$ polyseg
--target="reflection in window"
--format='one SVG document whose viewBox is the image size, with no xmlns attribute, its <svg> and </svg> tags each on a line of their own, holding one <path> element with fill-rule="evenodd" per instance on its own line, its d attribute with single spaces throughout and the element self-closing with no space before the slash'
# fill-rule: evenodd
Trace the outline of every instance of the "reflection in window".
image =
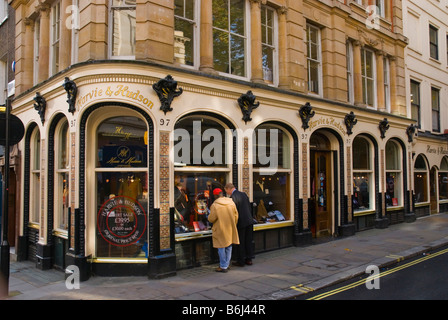
<svg viewBox="0 0 448 320">
<path fill-rule="evenodd" d="M 30 166 L 31 171 L 30 192 L 30 222 L 39 223 L 39 215 L 41 199 L 40 196 L 41 185 L 40 180 L 40 174 L 41 148 L 40 133 L 38 128 L 35 128 L 31 136 L 31 149 Z"/>
<path fill-rule="evenodd" d="M 147 161 L 147 126 L 144 121 L 136 117 L 125 116 L 106 119 L 97 128 L 96 134 L 97 140 L 97 162 L 95 172 L 97 190 L 96 197 L 97 221 L 97 232 L 96 253 L 98 257 L 145 257 L 147 253 L 146 244 L 146 218 L 148 210 L 148 188 Z"/>
<path fill-rule="evenodd" d="M 175 173 L 173 189 L 174 193 L 175 221 L 175 234 L 209 231 L 211 227 L 207 219 L 210 211 L 210 207 L 214 200 L 213 193 L 214 188 L 221 188 L 224 192 L 224 186 L 229 180 L 231 157 L 226 148 L 232 144 L 225 141 L 232 141 L 231 135 L 221 123 L 214 119 L 204 116 L 188 116 L 181 119 L 176 123 L 174 133 L 174 159 Z"/>
<path fill-rule="evenodd" d="M 371 157 L 371 145 L 367 139 L 363 137 L 356 137 L 353 142 L 353 186 L 354 190 L 353 203 L 354 212 L 374 209 L 373 196 L 374 179 L 373 178 L 373 169 Z"/>
<path fill-rule="evenodd" d="M 112 30 L 112 57 L 131 57 L 135 56 L 135 44 L 136 38 L 135 34 L 136 30 L 136 0 L 112 0 L 111 10 L 112 10 L 111 14 L 112 20 L 111 24 Z"/>
<path fill-rule="evenodd" d="M 416 160 L 414 166 L 414 184 L 415 202 L 418 203 L 429 202 L 428 193 L 428 175 L 426 162 L 423 156 L 419 155 Z"/>
<path fill-rule="evenodd" d="M 246 76 L 246 47 L 245 4 L 245 0 L 213 0 L 213 45 L 214 67 L 216 71 L 244 77 Z"/>
<path fill-rule="evenodd" d="M 448 157 L 444 157 L 441 164 L 439 174 L 438 180 L 439 182 L 439 200 L 448 200 Z"/>
<path fill-rule="evenodd" d="M 57 125 L 56 132 L 57 155 L 55 169 L 56 167 L 55 180 L 56 186 L 54 191 L 55 193 L 55 227 L 61 229 L 66 230 L 68 226 L 69 195 L 69 174 L 70 164 L 69 133 L 68 122 L 65 118 Z"/>
<path fill-rule="evenodd" d="M 254 147 L 253 184 L 253 199 L 255 207 L 254 217 L 258 223 L 267 223 L 283 221 L 292 219 L 290 209 L 291 198 L 289 190 L 291 172 L 290 159 L 290 147 L 291 141 L 289 137 L 283 129 L 273 125 L 264 124 L 256 128 L 253 140 Z"/>
<path fill-rule="evenodd" d="M 391 140 L 386 143 L 386 206 L 396 206 L 401 205 L 402 199 L 402 182 L 401 159 L 401 149 L 397 143 Z"/>
<path fill-rule="evenodd" d="M 175 61 L 183 65 L 194 66 L 195 44 L 196 39 L 195 32 L 196 27 L 195 4 L 195 0 L 175 0 L 175 24 L 174 39 Z"/>
</svg>

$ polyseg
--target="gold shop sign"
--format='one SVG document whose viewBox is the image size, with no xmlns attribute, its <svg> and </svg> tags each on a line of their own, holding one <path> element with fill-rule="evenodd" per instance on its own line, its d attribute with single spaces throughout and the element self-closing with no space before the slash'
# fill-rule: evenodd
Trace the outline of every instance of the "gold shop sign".
<svg viewBox="0 0 448 320">
<path fill-rule="evenodd" d="M 77 105 L 81 108 L 89 102 L 97 99 L 112 98 L 119 98 L 128 100 L 132 102 L 136 102 L 147 107 L 152 110 L 154 104 L 151 99 L 147 98 L 140 90 L 136 90 L 132 88 L 127 85 L 119 84 L 115 86 L 108 86 L 107 89 L 98 88 L 98 87 L 80 96 L 77 101 Z"/>
<path fill-rule="evenodd" d="M 323 117 L 318 119 L 309 121 L 309 126 L 310 130 L 312 130 L 317 126 L 321 125 L 333 127 L 337 129 L 343 133 L 344 135 L 346 134 L 346 130 L 345 130 L 343 125 L 332 117 Z"/>
</svg>

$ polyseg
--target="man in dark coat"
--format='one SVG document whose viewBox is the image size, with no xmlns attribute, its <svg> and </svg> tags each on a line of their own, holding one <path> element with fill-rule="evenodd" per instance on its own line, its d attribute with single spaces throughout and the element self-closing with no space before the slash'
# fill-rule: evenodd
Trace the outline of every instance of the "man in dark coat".
<svg viewBox="0 0 448 320">
<path fill-rule="evenodd" d="M 253 249 L 253 220 L 251 206 L 248 196 L 243 192 L 237 191 L 233 184 L 229 183 L 224 188 L 228 196 L 230 196 L 235 203 L 238 213 L 238 218 L 237 227 L 240 243 L 239 245 L 236 245 L 236 261 L 232 264 L 236 266 L 252 265 L 252 260 L 254 256 Z"/>
</svg>

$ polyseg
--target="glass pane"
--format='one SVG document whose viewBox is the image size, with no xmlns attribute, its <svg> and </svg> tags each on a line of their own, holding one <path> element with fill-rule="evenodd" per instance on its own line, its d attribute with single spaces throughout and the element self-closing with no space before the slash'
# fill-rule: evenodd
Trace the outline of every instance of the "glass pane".
<svg viewBox="0 0 448 320">
<path fill-rule="evenodd" d="M 268 82 L 273 83 L 273 60 L 274 62 L 273 55 L 273 50 L 271 47 L 263 46 L 262 49 L 262 54 L 263 74 L 263 79 Z"/>
<path fill-rule="evenodd" d="M 174 14 L 178 16 L 184 17 L 184 1 L 186 0 L 175 0 L 175 3 Z"/>
<path fill-rule="evenodd" d="M 113 36 L 112 40 L 113 56 L 135 56 L 135 32 L 136 22 L 135 9 L 127 9 L 125 10 L 113 10 Z"/>
<path fill-rule="evenodd" d="M 366 81 L 366 95 L 367 101 L 366 99 L 366 104 L 370 106 L 374 106 L 375 93 L 374 90 L 374 81 L 369 79 L 368 79 Z"/>
<path fill-rule="evenodd" d="M 400 160 L 399 150 L 398 146 L 395 142 L 389 141 L 386 145 L 386 170 L 399 170 L 401 169 Z"/>
<path fill-rule="evenodd" d="M 400 194 L 401 190 L 401 175 L 398 173 L 386 173 L 386 206 L 397 206 L 401 204 Z"/>
<path fill-rule="evenodd" d="M 33 197 L 32 202 L 32 206 L 31 221 L 34 222 L 39 223 L 40 211 L 41 208 L 40 203 L 40 198 L 41 200 L 40 193 L 41 187 L 40 178 L 40 174 L 38 173 L 33 173 L 32 176 L 32 181 L 31 186 L 32 190 L 31 193 Z"/>
<path fill-rule="evenodd" d="M 227 173 L 215 172 L 189 173 L 191 172 L 175 172 L 174 198 L 175 204 L 175 234 L 190 232 L 210 230 L 211 226 L 207 219 L 210 212 L 210 207 L 214 201 L 213 192 L 214 188 L 221 188 L 224 192 L 224 187 L 227 181 Z"/>
<path fill-rule="evenodd" d="M 230 0 L 230 31 L 239 35 L 245 35 L 245 1 L 243 0 Z"/>
<path fill-rule="evenodd" d="M 309 76 L 308 83 L 308 90 L 311 92 L 315 93 L 319 93 L 319 63 L 309 60 L 308 63 L 309 70 L 308 75 Z"/>
<path fill-rule="evenodd" d="M 288 135 L 286 134 L 279 128 L 267 125 L 262 125 L 255 130 L 254 142 L 254 153 L 253 166 L 256 168 L 266 168 L 275 169 L 279 168 L 286 169 L 290 169 L 290 143 Z"/>
<path fill-rule="evenodd" d="M 199 117 L 189 117 L 180 120 L 175 124 L 174 141 L 174 161 L 176 166 L 215 166 L 226 167 L 228 163 L 226 154 L 227 138 L 225 129 L 222 125 L 215 121 L 207 118 Z"/>
<path fill-rule="evenodd" d="M 414 174 L 414 186 L 415 202 L 418 203 L 422 202 L 426 202 L 428 201 L 427 180 L 427 173 L 425 172 L 417 172 L 415 173 Z"/>
<path fill-rule="evenodd" d="M 213 33 L 214 43 L 213 41 L 214 65 L 214 70 L 221 72 L 230 73 L 229 60 L 229 37 L 227 33 L 220 31 L 215 29 Z"/>
<path fill-rule="evenodd" d="M 97 248 L 97 257 L 123 257 L 127 258 L 140 257 L 145 257 L 145 243 L 147 240 L 147 230 L 148 188 L 147 173 L 137 172 L 106 172 L 96 174 L 97 184 L 97 240 L 96 244 Z"/>
<path fill-rule="evenodd" d="M 70 148 L 69 150 L 70 145 L 69 138 L 68 121 L 65 121 L 62 126 L 61 129 L 59 137 L 59 151 L 58 153 L 59 157 L 58 166 L 59 164 L 59 169 L 65 169 L 69 168 L 70 154 Z"/>
<path fill-rule="evenodd" d="M 366 139 L 365 139 L 361 137 L 356 137 L 353 143 L 353 169 L 356 170 L 369 170 L 371 169 L 370 158 L 370 148 L 369 144 Z"/>
<path fill-rule="evenodd" d="M 445 156 L 442 160 L 440 168 L 441 171 L 448 171 L 448 158 L 446 157 Z"/>
<path fill-rule="evenodd" d="M 194 25 L 187 21 L 176 18 L 175 21 L 174 47 L 175 53 L 175 59 L 178 63 L 192 66 L 194 63 Z"/>
<path fill-rule="evenodd" d="M 245 39 L 241 37 L 237 36 L 231 35 L 230 40 L 231 38 L 231 74 L 237 75 L 240 76 L 245 76 Z"/>
<path fill-rule="evenodd" d="M 414 168 L 416 169 L 425 170 L 427 169 L 426 165 L 426 161 L 424 160 L 423 156 L 419 155 L 416 160 L 415 163 Z"/>
<path fill-rule="evenodd" d="M 448 200 L 448 173 L 446 172 L 440 172 L 439 175 L 439 199 L 442 200 Z"/>
<path fill-rule="evenodd" d="M 228 0 L 213 0 L 213 26 L 221 29 L 228 30 L 229 26 L 228 19 L 229 14 L 228 11 Z"/>
<path fill-rule="evenodd" d="M 97 132 L 97 167 L 147 167 L 147 127 L 144 121 L 135 117 L 115 117 L 106 120 L 98 127 Z"/>
<path fill-rule="evenodd" d="M 290 200 L 290 193 L 287 192 L 290 179 L 290 173 L 280 173 L 280 172 L 270 175 L 262 175 L 258 172 L 254 172 L 253 179 L 253 200 L 256 205 L 254 215 L 258 223 L 266 223 L 290 220 L 291 218 L 289 206 Z"/>
<path fill-rule="evenodd" d="M 64 229 L 68 229 L 68 221 L 69 199 L 69 174 L 66 172 L 58 174 L 57 180 L 58 186 L 57 191 L 57 196 L 59 207 L 56 209 L 58 213 L 58 228 Z"/>
<path fill-rule="evenodd" d="M 354 212 L 358 211 L 371 209 L 370 192 L 371 188 L 370 183 L 374 183 L 371 179 L 371 173 L 354 173 L 354 187 L 353 206 Z"/>
<path fill-rule="evenodd" d="M 187 19 L 194 20 L 195 18 L 194 12 L 194 8 L 195 0 L 185 0 L 185 16 Z"/>
<path fill-rule="evenodd" d="M 40 168 L 40 163 L 41 159 L 40 155 L 41 149 L 40 136 L 40 132 L 37 130 L 36 130 L 34 143 L 34 147 L 33 170 L 39 170 Z"/>
</svg>

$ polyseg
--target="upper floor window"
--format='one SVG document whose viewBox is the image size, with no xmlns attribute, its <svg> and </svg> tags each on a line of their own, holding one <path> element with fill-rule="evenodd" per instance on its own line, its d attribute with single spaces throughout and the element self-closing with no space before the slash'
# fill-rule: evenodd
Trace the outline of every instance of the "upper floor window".
<svg viewBox="0 0 448 320">
<path fill-rule="evenodd" d="M 174 58 L 177 63 L 184 65 L 193 66 L 197 64 L 195 62 L 197 58 L 196 50 L 198 36 L 197 33 L 197 21 L 196 0 L 175 0 L 175 7 L 174 11 L 175 19 L 174 48 Z"/>
<path fill-rule="evenodd" d="M 308 91 L 317 94 L 321 94 L 321 87 L 320 89 L 322 69 L 321 58 L 320 28 L 307 24 L 307 62 L 308 72 L 307 76 L 308 84 Z"/>
<path fill-rule="evenodd" d="M 385 98 L 384 104 L 386 111 L 389 112 L 391 111 L 390 96 L 390 68 L 389 59 L 385 57 L 383 61 L 384 69 L 384 100 Z"/>
<path fill-rule="evenodd" d="M 247 48 L 246 13 L 246 4 L 244 0 L 213 0 L 213 50 L 214 68 L 216 71 L 243 77 L 247 77 L 247 63 L 246 59 L 247 55 L 246 48 Z"/>
<path fill-rule="evenodd" d="M 432 110 L 432 130 L 435 132 L 440 132 L 440 90 L 432 87 L 431 90 Z"/>
<path fill-rule="evenodd" d="M 51 43 L 51 58 L 50 73 L 51 75 L 56 74 L 59 70 L 59 60 L 60 44 L 59 46 L 60 38 L 61 19 L 60 8 L 60 2 L 58 2 L 51 8 L 51 31 L 50 35 Z"/>
<path fill-rule="evenodd" d="M 261 11 L 261 17 L 262 39 L 262 55 L 263 75 L 263 79 L 268 83 L 274 83 L 275 74 L 276 50 L 275 27 L 275 14 L 274 10 L 266 6 L 262 6 Z"/>
<path fill-rule="evenodd" d="M 39 62 L 39 56 L 40 36 L 40 19 L 37 19 L 34 23 L 34 41 L 33 62 L 33 83 L 34 85 L 38 83 Z"/>
<path fill-rule="evenodd" d="M 354 83 L 353 62 L 353 47 L 352 43 L 348 40 L 346 47 L 346 53 L 347 73 L 347 101 L 350 103 L 354 103 Z"/>
<path fill-rule="evenodd" d="M 411 89 L 411 119 L 417 121 L 417 126 L 420 127 L 420 83 L 412 80 L 410 85 Z"/>
<path fill-rule="evenodd" d="M 438 29 L 435 27 L 431 25 L 429 26 L 429 30 L 430 50 L 430 57 L 437 60 L 439 59 L 438 48 Z"/>
<path fill-rule="evenodd" d="M 110 54 L 111 58 L 122 58 L 135 59 L 136 30 L 136 0 L 111 0 L 110 28 Z"/>
<path fill-rule="evenodd" d="M 385 0 L 376 0 L 377 13 L 380 17 L 385 18 L 386 16 Z"/>
<path fill-rule="evenodd" d="M 375 55 L 373 51 L 363 48 L 361 54 L 362 79 L 363 99 L 363 103 L 371 107 L 376 107 L 375 69 L 375 61 L 374 59 Z"/>
<path fill-rule="evenodd" d="M 0 26 L 8 17 L 8 1 L 6 0 L 0 0 Z"/>
</svg>

